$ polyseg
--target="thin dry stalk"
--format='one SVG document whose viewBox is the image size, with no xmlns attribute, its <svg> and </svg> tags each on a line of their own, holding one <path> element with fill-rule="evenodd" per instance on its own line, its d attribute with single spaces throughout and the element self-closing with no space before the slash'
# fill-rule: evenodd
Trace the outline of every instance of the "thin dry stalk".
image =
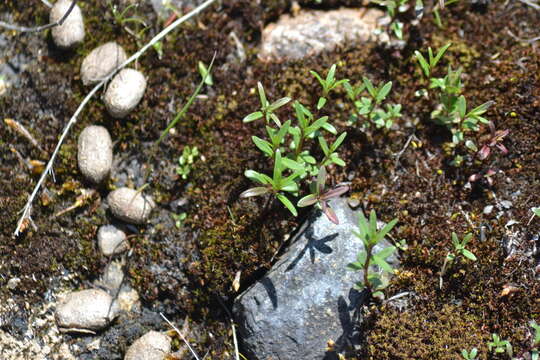
<svg viewBox="0 0 540 360">
<path fill-rule="evenodd" d="M 150 48 L 181 24 L 193 17 L 216 1 L 217 0 L 208 0 L 187 14 L 177 20 L 164 29 L 152 39 L 136 53 L 119 66 L 111 74 L 106 77 L 91 90 L 81 103 L 65 127 L 45 169 L 37 183 L 26 204 L 22 211 L 22 214 L 19 220 L 16 228 L 14 232 L 14 236 L 18 236 L 21 232 L 21 227 L 26 221 L 30 215 L 32 204 L 36 196 L 44 182 L 47 176 L 52 170 L 53 165 L 59 150 L 70 129 L 76 122 L 78 116 L 89 101 L 96 93 L 103 86 L 119 71 L 129 64 L 136 60 Z"/>
<path fill-rule="evenodd" d="M 190 345 L 188 341 L 187 340 L 175 325 L 168 320 L 161 312 L 160 315 L 176 332 L 181 338 L 187 346 L 195 358 L 196 360 L 200 360 L 200 359 L 197 354 Z"/>
</svg>

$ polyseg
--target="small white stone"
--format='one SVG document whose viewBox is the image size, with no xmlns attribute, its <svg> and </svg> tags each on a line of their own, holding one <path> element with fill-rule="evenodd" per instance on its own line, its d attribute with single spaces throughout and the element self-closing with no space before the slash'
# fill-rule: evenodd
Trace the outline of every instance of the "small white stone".
<svg viewBox="0 0 540 360">
<path fill-rule="evenodd" d="M 488 215 L 491 213 L 494 207 L 493 205 L 489 205 L 485 206 L 483 210 L 483 214 Z"/>
<path fill-rule="evenodd" d="M 80 43 L 84 40 L 85 33 L 83 17 L 81 10 L 76 4 L 62 25 L 53 27 L 51 32 L 53 40 L 58 47 L 64 48 L 68 48 Z M 51 23 L 54 23 L 62 19 L 63 17 L 68 11 L 72 3 L 72 0 L 58 0 L 54 5 L 51 10 L 49 18 Z"/>
<path fill-rule="evenodd" d="M 161 333 L 154 331 L 150 331 L 138 339 L 129 347 L 125 355 L 124 360 L 162 360 L 171 352 L 171 339 L 167 336 Z"/>
<path fill-rule="evenodd" d="M 127 238 L 125 233 L 113 225 L 104 225 L 99 228 L 97 236 L 98 240 L 98 245 L 103 255 L 108 256 L 119 254 L 129 249 L 129 245 L 126 240 Z"/>
<path fill-rule="evenodd" d="M 113 150 L 112 141 L 107 129 L 101 126 L 89 126 L 84 129 L 79 136 L 78 145 L 78 162 L 81 173 L 89 180 L 96 184 L 102 182 L 108 175 L 111 169 L 113 157 Z"/>
<path fill-rule="evenodd" d="M 142 224 L 146 222 L 152 210 L 156 206 L 151 197 L 143 196 L 143 195 L 135 190 L 129 188 L 123 187 L 112 192 L 108 195 L 107 200 L 112 214 L 117 218 L 124 221 L 135 224 Z"/>
<path fill-rule="evenodd" d="M 143 97 L 146 86 L 146 79 L 142 73 L 133 69 L 123 69 L 116 75 L 110 83 L 104 96 L 104 103 L 110 115 L 116 118 L 122 118 L 129 114 L 137 105 Z"/>
<path fill-rule="evenodd" d="M 109 42 L 96 48 L 89 53 L 82 62 L 81 69 L 81 79 L 84 85 L 88 85 L 97 83 L 105 78 L 113 71 L 125 61 L 127 60 L 127 56 L 122 47 L 115 42 Z"/>
<path fill-rule="evenodd" d="M 6 285 L 8 289 L 12 290 L 16 289 L 19 284 L 21 281 L 21 279 L 17 277 L 13 278 L 11 278 L 7 283 L 7 285 Z"/>
<path fill-rule="evenodd" d="M 111 305 L 113 299 L 109 294 L 102 290 L 94 289 L 88 289 L 69 293 L 64 299 L 60 301 L 57 307 L 55 316 L 58 327 L 64 331 L 79 332 L 86 333 L 105 328 L 117 314 L 117 308 Z"/>
</svg>

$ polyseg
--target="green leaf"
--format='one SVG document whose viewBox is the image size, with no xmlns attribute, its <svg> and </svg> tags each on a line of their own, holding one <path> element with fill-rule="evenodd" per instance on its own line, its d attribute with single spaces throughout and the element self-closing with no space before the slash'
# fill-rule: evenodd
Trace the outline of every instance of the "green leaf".
<svg viewBox="0 0 540 360">
<path fill-rule="evenodd" d="M 392 87 L 392 83 L 393 82 L 389 81 L 381 88 L 378 91 L 376 99 L 376 102 L 379 103 L 384 100 L 390 91 Z"/>
<path fill-rule="evenodd" d="M 376 242 L 378 242 L 384 238 L 392 229 L 396 224 L 397 224 L 398 220 L 397 218 L 392 220 L 383 227 L 380 232 L 377 233 L 376 238 Z"/>
<path fill-rule="evenodd" d="M 297 216 L 298 214 L 296 209 L 294 206 L 287 197 L 282 194 L 278 193 L 276 195 L 279 201 L 281 201 L 294 216 Z"/>
<path fill-rule="evenodd" d="M 338 157 L 337 157 L 337 153 L 336 156 L 336 157 L 331 157 L 331 162 L 339 166 L 344 167 L 346 164 L 343 160 Z"/>
<path fill-rule="evenodd" d="M 465 235 L 461 243 L 461 245 L 465 246 L 472 238 L 473 236 L 473 234 L 469 233 Z"/>
<path fill-rule="evenodd" d="M 345 133 L 344 131 L 336 140 L 332 145 L 331 148 L 331 152 L 333 152 L 337 150 L 338 148 L 342 143 L 347 135 L 346 131 Z"/>
<path fill-rule="evenodd" d="M 244 173 L 245 176 L 253 181 L 260 182 L 258 183 L 265 184 L 270 184 L 272 183 L 272 179 L 266 175 L 261 173 L 259 173 L 253 170 L 246 170 Z"/>
<path fill-rule="evenodd" d="M 259 81 L 257 84 L 259 96 L 260 98 L 261 107 L 265 107 L 269 104 L 268 103 L 263 86 Z"/>
<path fill-rule="evenodd" d="M 424 73 L 427 78 L 429 78 L 430 74 L 430 67 L 423 55 L 417 50 L 414 53 L 418 61 L 420 66 Z"/>
<path fill-rule="evenodd" d="M 317 104 L 317 110 L 319 110 L 323 108 L 326 103 L 327 99 L 323 97 L 320 97 Z"/>
<path fill-rule="evenodd" d="M 304 207 L 314 205 L 318 200 L 316 195 L 314 194 L 310 194 L 302 198 L 297 202 L 297 206 L 300 207 Z"/>
<path fill-rule="evenodd" d="M 462 94 L 457 100 L 456 105 L 457 111 L 460 118 L 460 119 L 464 119 L 465 118 L 466 110 L 466 100 L 464 96 Z"/>
<path fill-rule="evenodd" d="M 269 156 L 273 156 L 272 144 L 256 136 L 252 136 L 252 140 L 257 147 L 258 148 L 264 153 Z"/>
<path fill-rule="evenodd" d="M 369 226 L 366 218 L 362 211 L 360 211 L 359 214 L 359 223 L 358 227 L 360 232 L 356 235 L 361 239 L 367 239 L 367 237 L 369 230 Z"/>
<path fill-rule="evenodd" d="M 335 127 L 331 124 L 327 122 L 323 124 L 322 127 L 324 129 L 332 134 L 336 135 L 337 133 L 337 131 Z"/>
<path fill-rule="evenodd" d="M 277 100 L 268 106 L 268 107 L 267 111 L 272 112 L 283 106 L 292 100 L 288 97 L 284 97 Z"/>
<path fill-rule="evenodd" d="M 240 194 L 240 198 L 244 198 L 258 196 L 268 193 L 270 190 L 269 188 L 265 187 L 253 187 L 255 188 L 251 188 L 245 191 Z"/>
<path fill-rule="evenodd" d="M 252 113 L 243 118 L 243 122 L 246 123 L 251 122 L 255 120 L 259 119 L 263 117 L 263 113 L 259 111 Z"/>
<path fill-rule="evenodd" d="M 281 162 L 286 168 L 293 170 L 305 171 L 305 166 L 291 159 L 287 158 L 283 158 L 282 157 Z"/>
<path fill-rule="evenodd" d="M 306 137 L 313 133 L 323 126 L 327 121 L 328 120 L 328 116 L 324 116 L 317 120 L 305 129 L 305 135 Z"/>
<path fill-rule="evenodd" d="M 276 185 L 280 183 L 281 179 L 282 169 L 283 171 L 281 153 L 279 149 L 278 148 L 275 152 L 275 157 L 274 162 L 275 160 L 273 174 L 273 179 L 276 184 Z"/>
<path fill-rule="evenodd" d="M 330 69 L 327 75 L 326 79 L 326 83 L 329 85 L 333 84 L 335 79 L 336 64 L 333 64 Z"/>
<path fill-rule="evenodd" d="M 363 269 L 363 264 L 357 263 L 359 262 L 352 262 L 354 263 L 350 263 L 347 265 L 347 269 L 350 270 L 354 271 L 358 271 Z"/>
<path fill-rule="evenodd" d="M 466 249 L 463 249 L 462 252 L 463 255 L 467 258 L 473 261 L 477 261 L 477 259 L 475 255 L 473 253 Z"/>
<path fill-rule="evenodd" d="M 329 156 L 330 155 L 330 151 L 328 147 L 328 145 L 324 137 L 320 136 L 318 138 L 321 149 L 322 149 L 325 156 Z"/>
<path fill-rule="evenodd" d="M 439 50 L 432 63 L 431 62 L 431 67 L 434 68 L 440 60 L 446 51 L 451 45 L 451 43 L 448 43 L 440 49 Z"/>
<path fill-rule="evenodd" d="M 370 80 L 366 77 L 363 77 L 363 80 L 366 87 L 368 91 L 372 98 L 376 99 L 377 95 L 377 91 L 374 87 Z"/>
<path fill-rule="evenodd" d="M 396 248 L 395 246 L 388 246 L 380 251 L 376 254 L 377 256 L 383 259 L 385 259 L 392 255 L 395 252 Z"/>
<path fill-rule="evenodd" d="M 452 242 L 454 246 L 454 247 L 458 247 L 460 245 L 459 238 L 458 238 L 456 233 L 454 232 L 452 232 L 451 237 Z"/>
<path fill-rule="evenodd" d="M 377 255 L 373 255 L 372 258 L 373 262 L 383 270 L 389 273 L 393 273 L 393 268 L 382 258 Z"/>
<path fill-rule="evenodd" d="M 211 75 L 208 70 L 208 69 L 204 63 L 200 61 L 198 63 L 198 69 L 200 74 L 203 79 L 204 83 L 209 86 L 212 86 L 213 84 L 213 80 Z"/>
<path fill-rule="evenodd" d="M 369 220 L 369 231 L 370 243 L 375 244 L 377 243 L 376 237 L 377 231 L 377 218 L 375 210 L 371 210 Z"/>
</svg>

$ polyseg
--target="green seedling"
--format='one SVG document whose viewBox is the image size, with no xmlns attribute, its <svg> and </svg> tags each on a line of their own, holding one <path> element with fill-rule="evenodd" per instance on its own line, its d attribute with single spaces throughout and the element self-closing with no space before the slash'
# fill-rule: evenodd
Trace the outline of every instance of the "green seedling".
<svg viewBox="0 0 540 360">
<path fill-rule="evenodd" d="M 367 77 L 363 77 L 363 81 L 361 84 L 354 86 L 347 82 L 344 86 L 346 90 L 348 98 L 352 101 L 355 107 L 355 114 L 352 115 L 350 121 L 354 123 L 361 117 L 369 121 L 364 123 L 364 127 L 369 127 L 371 122 L 378 128 L 390 129 L 395 119 L 401 117 L 401 110 L 402 106 L 399 104 L 386 104 L 386 111 L 382 107 L 382 102 L 386 99 L 392 88 L 392 83 L 391 81 L 376 87 Z M 366 92 L 366 96 L 360 96 Z"/>
<path fill-rule="evenodd" d="M 428 60 L 422 54 L 422 53 L 417 50 L 414 53 L 423 72 L 426 78 L 430 77 L 433 70 L 441 59 L 444 54 L 451 45 L 451 43 L 447 44 L 438 50 L 436 55 L 434 55 L 433 50 L 428 46 Z"/>
<path fill-rule="evenodd" d="M 381 6 L 385 7 L 386 11 L 388 15 L 391 20 L 389 26 L 389 28 L 399 40 L 403 40 L 403 22 L 398 21 L 397 17 L 399 13 L 405 11 L 405 6 L 409 0 L 372 0 L 370 1 Z"/>
<path fill-rule="evenodd" d="M 185 146 L 183 150 L 182 154 L 179 159 L 179 167 L 177 167 L 176 171 L 178 175 L 181 175 L 182 179 L 186 180 L 189 174 L 196 159 L 199 155 L 198 147 L 194 146 L 194 147 Z"/>
<path fill-rule="evenodd" d="M 346 185 L 337 187 L 333 189 L 325 190 L 327 174 L 325 167 L 323 166 L 319 171 L 316 182 L 310 183 L 311 193 L 299 200 L 297 204 L 298 207 L 304 207 L 317 204 L 319 207 L 329 220 L 335 224 L 339 224 L 339 220 L 336 215 L 333 209 L 328 205 L 328 201 L 333 198 L 338 197 L 347 192 L 350 188 Z"/>
<path fill-rule="evenodd" d="M 264 117 L 268 125 L 271 119 L 277 126 L 281 127 L 281 123 L 278 117 L 274 112 L 281 107 L 287 104 L 292 98 L 284 97 L 279 99 L 272 103 L 270 103 L 267 99 L 265 91 L 261 83 L 257 82 L 257 87 L 259 95 L 261 107 L 259 111 L 254 112 L 244 117 L 243 122 L 246 123 L 254 121 Z"/>
<path fill-rule="evenodd" d="M 379 231 L 377 228 L 377 216 L 373 209 L 370 214 L 369 224 L 362 211 L 359 215 L 359 219 L 358 232 L 353 232 L 355 236 L 362 241 L 364 248 L 357 256 L 357 261 L 351 263 L 347 266 L 350 270 L 359 271 L 363 271 L 363 280 L 356 283 L 356 287 L 361 290 L 366 288 L 369 293 L 376 297 L 382 296 L 382 291 L 387 285 L 381 275 L 375 272 L 370 272 L 370 266 L 376 265 L 380 268 L 382 272 L 393 273 L 393 269 L 386 260 L 397 249 L 393 246 L 387 247 L 377 253 L 373 253 L 375 246 L 383 240 L 384 238 L 392 229 L 396 225 L 398 220 L 394 219 L 387 224 Z"/>
<path fill-rule="evenodd" d="M 473 261 L 477 260 L 476 256 L 470 251 L 465 248 L 472 238 L 473 234 L 466 234 L 464 238 L 460 241 L 456 233 L 453 231 L 451 236 L 453 247 L 454 247 L 453 251 L 448 252 L 446 256 L 441 270 L 439 282 L 440 287 L 442 290 L 443 278 L 446 272 L 457 258 L 461 256 Z"/>
<path fill-rule="evenodd" d="M 511 359 L 513 354 L 513 349 L 509 341 L 507 340 L 502 340 L 499 336 L 498 334 L 493 333 L 492 336 L 492 341 L 488 343 L 488 347 L 489 351 L 498 354 L 506 353 Z"/>
<path fill-rule="evenodd" d="M 179 229 L 183 227 L 183 224 L 187 217 L 187 213 L 185 212 L 184 212 L 177 214 L 173 214 L 171 215 L 175 223 L 176 228 Z"/>
<path fill-rule="evenodd" d="M 321 85 L 323 89 L 322 95 L 319 99 L 317 105 L 317 111 L 323 108 L 327 101 L 327 98 L 330 92 L 339 86 L 347 82 L 347 79 L 337 80 L 335 78 L 336 65 L 333 64 L 327 74 L 326 79 L 323 79 L 318 73 L 314 71 L 309 72 L 318 80 Z"/>
<path fill-rule="evenodd" d="M 478 352 L 477 348 L 473 348 L 469 353 L 466 349 L 462 349 L 461 353 L 462 357 L 466 360 L 475 360 L 478 353 Z"/>
</svg>

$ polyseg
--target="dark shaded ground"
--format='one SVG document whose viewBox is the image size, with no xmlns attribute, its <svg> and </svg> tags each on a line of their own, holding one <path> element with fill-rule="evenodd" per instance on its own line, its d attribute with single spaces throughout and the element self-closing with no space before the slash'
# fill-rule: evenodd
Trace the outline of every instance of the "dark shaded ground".
<svg viewBox="0 0 540 360">
<path fill-rule="evenodd" d="M 76 274 L 73 287 L 83 287 L 99 275 L 107 261 L 98 255 L 95 237 L 98 227 L 111 221 L 102 201 L 110 189 L 123 183 L 139 186 L 142 178 L 128 175 L 152 167 L 149 189 L 161 208 L 148 226 L 136 229 L 129 240 L 134 250 L 128 264 L 129 282 L 140 292 L 144 306 L 161 311 L 180 324 L 187 315 L 202 329 L 191 336 L 199 351 L 219 360 L 232 353 L 232 339 L 222 304 L 229 304 L 234 295 L 230 285 L 237 271 L 242 271 L 242 289 L 268 269 L 283 239 L 303 218 L 293 219 L 283 207 L 275 202 L 268 217 L 259 217 L 263 201 L 238 201 L 238 194 L 250 185 L 243 175 L 244 169 L 268 169 L 268 165 L 251 143 L 250 135 L 264 131 L 260 123 L 247 126 L 240 119 L 257 108 L 258 99 L 251 91 L 260 80 L 272 100 L 286 95 L 314 105 L 320 89 L 308 70 L 324 71 L 338 62 L 338 76 L 356 80 L 367 73 L 375 82 L 393 80 L 392 101 L 402 103 L 404 116 L 397 131 L 367 135 L 345 124 L 351 109 L 342 91 L 336 94 L 327 115 L 348 134 L 342 151 L 348 167 L 332 169 L 334 183 L 352 178 L 352 196 L 360 199 L 365 210 L 375 209 L 382 219 L 400 218 L 393 237 L 408 241 L 402 268 L 387 292 L 388 297 L 405 291 L 414 292 L 405 311 L 389 304 L 374 308 L 364 325 L 368 342 L 358 357 L 364 359 L 456 359 L 461 348 L 478 347 L 485 360 L 491 332 L 511 341 L 517 355 L 530 350 L 529 320 L 540 322 L 540 287 L 535 269 L 539 259 L 531 253 L 539 243 L 540 218 L 527 225 L 533 206 L 539 206 L 540 52 L 536 45 L 517 42 L 507 30 L 522 38 L 536 37 L 540 13 L 521 3 L 491 3 L 485 10 L 462 5 L 444 11 L 445 29 L 438 29 L 427 15 L 417 28 L 409 28 L 409 44 L 402 50 L 385 50 L 373 45 L 342 49 L 303 61 L 280 64 L 262 64 L 256 58 L 261 26 L 288 10 L 288 1 L 270 1 L 261 6 L 252 1 L 228 1 L 206 13 L 165 40 L 161 61 L 153 51 L 142 57 L 136 66 L 148 76 L 148 89 L 140 106 L 125 120 L 108 118 L 99 100 L 91 101 L 65 143 L 55 166 L 56 182 L 47 181 L 46 192 L 34 205 L 33 218 L 37 228 L 16 239 L 11 238 L 20 210 L 37 179 L 10 149 L 15 148 L 24 158 L 45 160 L 49 158 L 2 124 L 0 143 L 0 202 L 4 214 L 0 219 L 0 252 L 2 267 L 0 299 L 12 297 L 19 303 L 40 304 L 51 280 L 66 271 Z M 97 45 L 114 38 L 132 54 L 138 47 L 136 41 L 114 22 L 106 2 L 88 1 L 81 4 L 87 20 L 87 38 L 83 46 L 71 54 L 56 51 L 47 35 L 3 33 L 8 37 L 17 36 L 11 54 L 23 53 L 31 62 L 19 73 L 20 82 L 0 99 L 0 116 L 22 122 L 50 154 L 62 128 L 88 90 L 83 88 L 77 76 L 82 57 Z M 487 114 L 497 128 L 511 130 L 504 144 L 511 150 L 507 156 L 493 154 L 488 162 L 473 162 L 455 170 L 442 149 L 450 134 L 428 121 L 434 103 L 414 97 L 422 78 L 411 57 L 413 50 L 444 45 L 450 41 L 454 44 L 444 61 L 464 68 L 465 95 L 471 105 L 494 99 L 496 103 Z M 120 159 L 110 182 L 82 207 L 55 219 L 52 215 L 73 204 L 81 189 L 91 187 L 83 182 L 76 165 L 76 139 L 83 127 L 95 123 L 106 126 L 115 140 L 115 157 Z M 157 160 L 149 164 L 149 147 L 200 81 L 196 66 L 199 59 L 208 63 L 217 50 L 213 87 L 202 91 L 209 96 L 196 102 L 185 119 L 159 148 Z M 478 256 L 478 262 L 460 262 L 446 278 L 442 291 L 438 287 L 438 273 L 451 246 L 450 235 L 453 231 L 461 235 L 471 231 L 476 235 L 469 248 Z M 0 14 L 11 13 L 14 21 L 21 24 L 46 23 L 47 8 L 9 0 L 0 5 Z M 206 161 L 197 162 L 187 184 L 173 173 L 183 146 L 198 146 Z M 493 167 L 498 170 L 493 187 L 479 183 L 470 189 L 463 187 L 471 174 Z M 178 198 L 186 198 L 188 218 L 183 229 L 176 229 L 170 215 Z M 233 30 L 244 44 L 248 55 L 245 64 L 236 59 L 234 44 L 227 35 Z M 144 36 L 146 40 L 161 28 L 148 6 L 140 11 L 153 26 Z M 510 209 L 497 208 L 485 216 L 482 210 L 503 200 L 512 201 Z M 15 275 L 23 280 L 14 293 L 3 285 Z M 396 159 L 409 137 L 414 134 L 417 139 Z M 507 296 L 501 295 L 507 283 L 519 289 Z M 504 250 L 509 238 L 516 240 L 510 255 Z M 486 241 L 480 241 L 480 226 L 486 227 Z M 520 223 L 504 227 L 511 219 Z"/>
</svg>

